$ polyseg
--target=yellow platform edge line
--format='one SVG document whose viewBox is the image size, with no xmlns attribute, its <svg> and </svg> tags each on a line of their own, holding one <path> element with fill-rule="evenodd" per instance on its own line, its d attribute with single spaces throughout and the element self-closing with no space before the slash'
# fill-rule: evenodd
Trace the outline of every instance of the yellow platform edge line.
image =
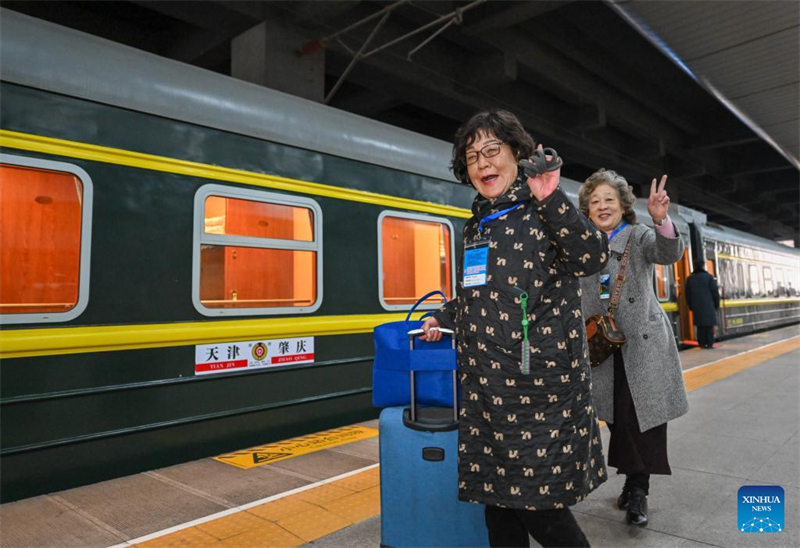
<svg viewBox="0 0 800 548">
<path fill-rule="evenodd" d="M 337 501 L 342 502 L 361 493 L 366 493 L 379 487 L 379 467 L 302 492 L 259 505 L 244 511 L 257 517 L 266 515 L 283 516 L 286 512 L 299 511 L 293 523 L 307 521 L 302 518 L 304 514 L 317 519 L 322 515 L 314 506 L 321 508 L 323 512 L 336 514 Z M 711 384 L 741 371 L 800 348 L 800 336 L 743 354 L 729 357 L 707 366 L 685 372 L 684 376 L 689 391 Z M 211 547 L 235 546 L 236 537 L 247 535 L 247 541 L 255 541 L 259 533 L 263 534 L 264 542 L 257 544 L 263 548 L 300 545 L 322 536 L 317 536 L 319 527 L 305 534 L 293 527 L 294 533 L 282 527 L 280 518 L 273 522 L 261 518 L 264 522 L 241 519 L 226 531 L 236 530 L 235 534 L 214 541 Z M 174 546 L 202 546 L 196 542 L 215 528 L 201 524 L 134 545 L 143 548 L 166 548 Z M 362 521 L 380 514 L 379 490 L 374 497 L 364 496 L 363 507 L 349 514 L 345 511 L 337 510 L 343 514 L 338 516 L 345 521 L 357 514 Z M 274 528 L 266 528 L 266 523 L 273 523 L 290 537 L 276 537 Z M 315 495 L 316 490 L 326 502 L 309 502 Z M 360 476 L 366 479 L 359 490 L 353 490 Z M 207 523 L 225 520 L 232 522 L 237 513 Z M 342 490 L 325 496 L 321 491 L 332 488 Z M 372 487 L 362 487 L 371 485 L 368 474 L 376 476 L 377 481 Z M 293 537 L 297 539 L 297 544 L 287 544 L 286 539 Z M 278 543 L 269 543 L 270 538 L 278 540 Z M 344 527 L 357 522 L 351 520 Z M 336 531 L 331 529 L 326 535 Z"/>
<path fill-rule="evenodd" d="M 770 345 L 747 353 L 725 358 L 715 363 L 685 372 L 684 377 L 687 391 L 698 389 L 723 379 L 736 373 L 800 348 L 800 336 Z"/>
</svg>

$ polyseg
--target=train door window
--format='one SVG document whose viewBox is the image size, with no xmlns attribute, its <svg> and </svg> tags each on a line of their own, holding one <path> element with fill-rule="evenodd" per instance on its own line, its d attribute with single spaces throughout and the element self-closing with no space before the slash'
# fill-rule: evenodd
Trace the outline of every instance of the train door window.
<svg viewBox="0 0 800 548">
<path fill-rule="evenodd" d="M 764 283 L 764 289 L 766 296 L 773 296 L 774 290 L 774 286 L 772 278 L 772 270 L 770 266 L 762 266 L 762 271 Z"/>
<path fill-rule="evenodd" d="M 454 284 L 454 271 L 452 266 L 453 248 L 453 227 L 447 219 L 422 215 L 394 212 L 382 212 L 378 219 L 379 265 L 379 300 L 385 310 L 407 310 L 424 294 L 434 290 L 440 290 L 447 295 L 448 300 L 452 299 Z M 442 302 L 441 297 L 428 300 L 420 309 L 438 309 Z"/>
<path fill-rule="evenodd" d="M 318 204 L 312 199 L 248 189 L 241 189 L 212 184 L 201 187 L 195 195 L 195 223 L 192 297 L 195 308 L 202 314 L 208 316 L 260 315 L 314 312 L 322 303 L 322 213 Z"/>
<path fill-rule="evenodd" d="M 784 274 L 783 270 L 780 268 L 775 268 L 775 281 L 776 287 L 775 291 L 777 296 L 782 296 L 786 295 L 786 288 Z"/>
<path fill-rule="evenodd" d="M 665 267 L 664 265 L 656 264 L 654 273 L 655 277 L 655 289 L 656 295 L 659 301 L 669 301 L 669 268 Z"/>
<path fill-rule="evenodd" d="M 0 324 L 59 322 L 71 320 L 80 315 L 88 304 L 93 185 L 90 177 L 84 170 L 75 165 L 0 153 L 0 231 L 2 238 L 0 249 Z"/>
<path fill-rule="evenodd" d="M 760 275 L 759 277 L 758 269 L 756 265 L 752 264 L 748 265 L 750 284 L 750 297 L 756 297 L 760 296 L 761 292 Z"/>
</svg>

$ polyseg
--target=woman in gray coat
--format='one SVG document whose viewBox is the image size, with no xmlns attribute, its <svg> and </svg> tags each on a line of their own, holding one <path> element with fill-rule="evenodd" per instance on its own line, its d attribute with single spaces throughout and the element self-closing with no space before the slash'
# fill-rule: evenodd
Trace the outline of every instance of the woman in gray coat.
<svg viewBox="0 0 800 548">
<path fill-rule="evenodd" d="M 633 207 L 635 199 L 625 179 L 613 171 L 601 169 L 586 180 L 579 193 L 579 207 L 598 228 L 606 233 L 610 242 L 610 257 L 606 268 L 599 273 L 581 279 L 583 317 L 607 313 L 625 248 L 630 240 L 629 260 L 614 320 L 628 340 L 619 352 L 592 370 L 593 398 L 599 418 L 607 422 L 611 433 L 607 463 L 626 476 L 625 486 L 617 502 L 618 507 L 627 510 L 626 520 L 641 527 L 647 524 L 647 499 L 650 474 L 671 474 L 667 452 L 667 422 L 686 413 L 688 405 L 676 343 L 667 316 L 659 304 L 654 291 L 654 264 L 671 265 L 683 257 L 684 245 L 668 215 L 669 198 L 664 188 L 667 177 L 663 176 L 659 185 L 653 180 L 647 206 L 656 230 L 637 223 Z"/>
</svg>

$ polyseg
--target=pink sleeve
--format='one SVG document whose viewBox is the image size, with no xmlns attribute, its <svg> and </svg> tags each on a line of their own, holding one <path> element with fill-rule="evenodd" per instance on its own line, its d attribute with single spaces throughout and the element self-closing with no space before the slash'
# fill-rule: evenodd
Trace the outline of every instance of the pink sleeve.
<svg viewBox="0 0 800 548">
<path fill-rule="evenodd" d="M 673 222 L 668 217 L 667 221 L 664 225 L 660 226 L 655 226 L 655 230 L 660 234 L 665 237 L 670 238 L 674 238 L 677 236 Z"/>
</svg>

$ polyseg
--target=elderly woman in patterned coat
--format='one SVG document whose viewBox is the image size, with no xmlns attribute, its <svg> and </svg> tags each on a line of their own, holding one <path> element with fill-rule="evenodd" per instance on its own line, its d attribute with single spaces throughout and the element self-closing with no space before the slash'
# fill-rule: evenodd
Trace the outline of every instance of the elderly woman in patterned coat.
<svg viewBox="0 0 800 548">
<path fill-rule="evenodd" d="M 608 464 L 626 476 L 626 481 L 616 506 L 625 510 L 628 523 L 639 526 L 648 525 L 647 501 L 650 474 L 671 474 L 667 452 L 667 422 L 686 413 L 688 404 L 677 347 L 669 321 L 659 304 L 653 288 L 654 264 L 669 265 L 683 257 L 684 245 L 668 215 L 669 198 L 665 189 L 667 177 L 663 176 L 659 185 L 652 181 L 647 207 L 656 229 L 638 223 L 632 206 L 636 200 L 625 178 L 610 170 L 601 169 L 586 180 L 579 193 L 579 206 L 598 228 L 606 232 L 610 242 L 611 258 L 603 271 L 581 280 L 583 292 L 583 312 L 586 317 L 606 313 L 615 288 L 615 282 L 626 247 L 630 243 L 629 260 L 614 321 L 627 339 L 621 350 L 593 370 L 593 398 L 600 418 L 608 423 L 611 434 L 608 452 Z"/>
<path fill-rule="evenodd" d="M 459 499 L 484 504 L 491 546 L 528 546 L 528 533 L 544 546 L 590 546 L 568 507 L 580 501 L 607 479 L 598 425 L 590 395 L 591 381 L 580 302 L 580 277 L 599 271 L 607 261 L 607 240 L 567 198 L 559 188 L 560 170 L 547 171 L 530 179 L 517 164 L 535 153 L 534 141 L 512 113 L 493 110 L 476 114 L 456 132 L 452 168 L 458 178 L 473 185 L 478 192 L 472 207 L 473 217 L 466 223 L 463 234 L 465 251 L 459 266 L 458 296 L 423 324 L 425 340 L 439 340 L 438 326 L 456 329 L 459 372 L 462 389 L 459 431 Z"/>
</svg>

